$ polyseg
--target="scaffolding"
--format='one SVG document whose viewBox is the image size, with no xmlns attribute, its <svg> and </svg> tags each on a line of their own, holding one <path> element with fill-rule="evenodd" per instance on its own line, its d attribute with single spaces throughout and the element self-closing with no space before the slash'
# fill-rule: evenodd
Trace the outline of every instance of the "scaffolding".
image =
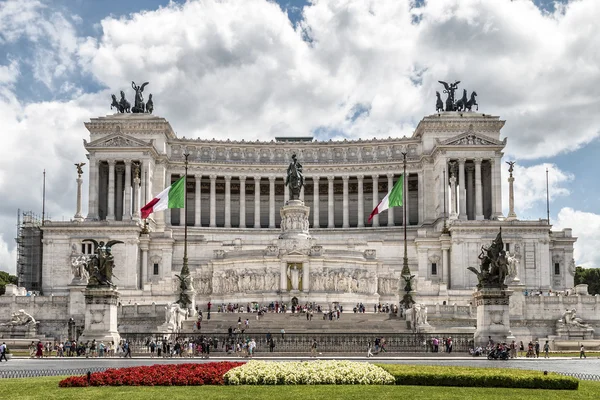
<svg viewBox="0 0 600 400">
<path fill-rule="evenodd" d="M 17 247 L 17 270 L 18 285 L 25 288 L 29 291 L 40 293 L 42 288 L 42 230 L 41 228 L 42 222 L 41 218 L 30 211 L 21 213 L 18 209 L 17 222 L 17 235 L 16 239 Z"/>
</svg>

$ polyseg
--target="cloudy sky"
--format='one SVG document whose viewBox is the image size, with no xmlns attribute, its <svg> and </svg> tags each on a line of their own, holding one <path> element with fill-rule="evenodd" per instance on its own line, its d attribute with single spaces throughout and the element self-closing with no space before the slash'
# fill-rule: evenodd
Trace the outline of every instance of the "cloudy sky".
<svg viewBox="0 0 600 400">
<path fill-rule="evenodd" d="M 41 213 L 42 171 L 47 170 L 47 214 L 54 220 L 68 220 L 75 214 L 75 162 L 86 161 L 82 141 L 87 132 L 82 123 L 93 117 L 110 114 L 110 94 L 129 89 L 131 80 L 151 82 L 146 91 L 154 94 L 155 114 L 168 118 L 180 137 L 270 139 L 277 135 L 314 135 L 317 139 L 364 138 L 411 135 L 420 118 L 434 112 L 438 80 L 462 80 L 461 88 L 477 91 L 481 111 L 506 119 L 503 135 L 509 138 L 504 159 L 516 160 L 516 214 L 523 219 L 546 218 L 545 170 L 549 169 L 551 219 L 555 228 L 572 227 L 578 239 L 575 257 L 579 265 L 600 267 L 600 247 L 595 244 L 600 233 L 600 194 L 597 171 L 599 150 L 600 91 L 600 1 L 500 0 L 279 0 L 209 0 L 180 2 L 161 0 L 5 0 L 0 3 L 0 197 L 0 270 L 15 271 L 17 209 Z M 505 187 L 505 214 L 508 205 Z"/>
</svg>

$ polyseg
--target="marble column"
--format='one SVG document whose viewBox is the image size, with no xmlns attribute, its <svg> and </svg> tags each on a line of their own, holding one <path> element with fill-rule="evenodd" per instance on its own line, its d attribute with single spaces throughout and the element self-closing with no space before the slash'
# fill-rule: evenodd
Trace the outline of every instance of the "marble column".
<svg viewBox="0 0 600 400">
<path fill-rule="evenodd" d="M 77 189 L 76 208 L 76 212 L 73 219 L 76 221 L 80 222 L 84 220 L 84 218 L 82 214 L 82 186 L 83 180 L 79 174 L 77 178 L 76 177 Z"/>
<path fill-rule="evenodd" d="M 186 215 L 185 216 L 186 211 L 185 206 L 183 208 L 179 208 L 178 210 L 179 214 L 179 226 L 184 226 L 187 224 Z M 184 197 L 187 197 L 187 188 L 185 188 L 184 191 Z M 184 175 L 182 174 L 177 176 L 178 180 L 182 176 Z M 172 211 L 173 213 L 177 210 L 173 209 Z M 187 182 L 184 184 L 187 185 Z"/>
<path fill-rule="evenodd" d="M 343 183 L 343 228 L 348 228 L 349 226 L 349 177 L 348 175 L 344 175 L 343 177 L 342 175 Z"/>
<path fill-rule="evenodd" d="M 304 184 L 301 188 L 300 194 L 299 196 L 300 200 L 304 201 L 305 197 L 305 186 Z"/>
<path fill-rule="evenodd" d="M 125 160 L 125 182 L 124 197 L 123 220 L 130 220 L 132 215 L 131 211 L 132 207 L 132 195 L 131 172 L 131 160 Z"/>
<path fill-rule="evenodd" d="M 225 204 L 224 227 L 227 228 L 231 228 L 231 181 L 232 177 L 230 176 L 225 176 Z"/>
<path fill-rule="evenodd" d="M 475 214 L 475 206 L 474 202 L 475 198 L 473 183 L 474 168 L 472 164 L 466 167 L 467 171 L 467 194 L 468 198 L 467 205 L 467 216 L 470 216 L 474 218 Z"/>
<path fill-rule="evenodd" d="M 456 178 L 453 173 L 450 177 L 450 190 L 451 194 L 450 207 L 450 211 L 451 217 L 456 217 L 457 213 L 457 191 Z"/>
<path fill-rule="evenodd" d="M 143 160 L 143 169 L 141 173 L 145 176 L 145 186 L 143 186 L 143 192 L 145 193 L 145 197 L 142 200 L 142 204 L 146 204 L 155 197 L 152 195 L 152 191 L 153 183 L 152 185 L 153 172 L 150 166 L 150 160 Z M 164 189 L 160 189 L 161 190 L 155 194 L 157 194 Z M 158 187 L 164 186 L 163 184 Z M 144 182 L 144 180 L 141 181 Z M 156 221 L 156 216 L 155 219 Z"/>
<path fill-rule="evenodd" d="M 133 189 L 133 193 L 134 197 L 133 204 L 134 210 L 133 214 L 133 218 L 139 221 L 140 217 L 140 211 L 142 206 L 141 203 L 141 181 L 139 175 L 140 171 L 139 166 L 134 170 Z"/>
<path fill-rule="evenodd" d="M 334 182 L 335 176 L 327 176 L 328 182 L 328 228 L 334 228 L 335 226 L 334 211 L 335 213 L 334 198 Z"/>
<path fill-rule="evenodd" d="M 493 194 L 493 198 L 492 202 L 494 210 L 493 211 L 493 216 L 498 218 L 503 216 L 502 205 L 502 186 L 501 169 L 501 156 L 497 154 L 492 161 L 493 168 L 492 181 L 492 186 L 494 189 Z"/>
<path fill-rule="evenodd" d="M 261 176 L 254 176 L 254 183 L 255 187 L 254 192 L 254 228 L 259 229 L 261 228 L 261 221 L 260 217 L 261 212 L 260 201 L 260 184 Z"/>
<path fill-rule="evenodd" d="M 318 228 L 320 227 L 319 208 L 320 203 L 319 205 L 320 200 L 319 195 L 319 181 L 320 177 L 318 176 L 313 176 L 313 228 Z"/>
<path fill-rule="evenodd" d="M 423 179 L 424 173 L 420 172 L 422 173 L 417 173 L 418 187 L 418 202 L 417 200 L 418 206 L 418 224 L 421 225 L 423 224 L 424 215 L 425 213 L 424 209 L 425 207 L 424 202 L 425 204 L 423 192 L 424 194 L 424 184 Z"/>
<path fill-rule="evenodd" d="M 88 210 L 87 219 L 90 220 L 98 219 L 99 183 L 99 163 L 94 156 L 90 156 L 89 163 L 89 186 L 88 191 L 89 195 L 88 202 Z"/>
<path fill-rule="evenodd" d="M 483 211 L 483 202 L 482 179 L 481 169 L 482 159 L 480 158 L 474 159 L 475 165 L 475 220 L 484 220 Z"/>
<path fill-rule="evenodd" d="M 466 188 L 465 169 L 465 165 L 466 159 L 461 157 L 458 161 L 459 167 L 459 175 L 458 179 L 459 189 L 459 220 L 467 220 L 466 197 L 466 192 L 467 194 Z"/>
<path fill-rule="evenodd" d="M 246 176 L 240 176 L 239 179 L 240 190 L 239 209 L 239 228 L 246 228 Z"/>
<path fill-rule="evenodd" d="M 285 185 L 285 180 L 284 183 L 284 206 L 289 200 L 289 186 L 287 185 Z"/>
<path fill-rule="evenodd" d="M 358 195 L 357 193 L 358 199 L 358 222 L 357 227 L 361 228 L 364 227 L 364 174 L 363 176 L 362 174 L 357 176 L 358 182 Z"/>
<path fill-rule="evenodd" d="M 210 220 L 209 227 L 216 227 L 216 183 L 217 175 L 210 175 Z"/>
<path fill-rule="evenodd" d="M 276 178 L 272 176 L 268 176 L 269 182 L 269 228 L 275 228 L 275 182 Z"/>
<path fill-rule="evenodd" d="M 116 175 L 116 185 L 115 198 L 116 202 L 115 209 L 115 219 L 120 221 L 123 220 L 123 213 L 124 215 L 123 209 L 124 209 L 123 205 L 124 183 L 123 185 L 124 165 L 119 165 L 115 167 Z"/>
<path fill-rule="evenodd" d="M 379 202 L 378 184 L 378 180 L 379 176 L 377 175 L 372 175 L 373 184 L 372 191 L 372 197 L 373 209 L 374 209 L 378 206 Z M 375 215 L 372 219 L 371 221 L 372 223 L 372 227 L 379 227 L 379 215 Z"/>
<path fill-rule="evenodd" d="M 139 166 L 140 172 L 139 170 L 141 184 L 140 193 L 140 203 L 144 205 L 148 203 L 147 198 L 147 191 L 146 193 L 147 187 L 147 169 L 146 164 L 144 161 L 140 162 Z"/>
<path fill-rule="evenodd" d="M 394 209 L 395 208 L 391 207 L 387 209 L 387 226 L 394 226 Z M 388 193 L 391 191 L 394 185 L 394 174 L 388 172 L 387 177 Z M 403 208 L 406 201 L 406 197 L 404 193 L 407 193 L 406 188 L 404 188 L 403 199 Z"/>
<path fill-rule="evenodd" d="M 108 193 L 107 213 L 106 220 L 109 221 L 115 221 L 115 164 L 116 164 L 115 160 L 108 160 L 109 170 Z"/>
<path fill-rule="evenodd" d="M 146 235 L 141 235 L 140 240 L 140 248 L 142 253 L 141 262 L 142 260 L 141 267 L 141 288 L 143 291 L 144 283 L 148 281 L 148 261 L 149 239 L 149 235 L 145 234 Z"/>
<path fill-rule="evenodd" d="M 448 182 L 447 175 L 448 163 L 445 158 L 442 166 L 442 170 L 440 172 L 439 178 L 440 186 L 439 184 L 440 189 L 439 194 L 441 200 L 439 204 L 440 210 L 440 215 L 444 218 L 446 218 L 449 205 L 448 203 L 447 190 L 446 186 Z"/>
<path fill-rule="evenodd" d="M 194 176 L 195 180 L 195 214 L 195 218 L 194 225 L 199 227 L 200 225 L 201 227 L 201 183 L 202 175 L 198 174 Z"/>
<path fill-rule="evenodd" d="M 514 209 L 514 178 L 512 173 L 511 171 L 508 179 L 509 185 L 509 212 L 507 216 L 506 221 L 512 221 L 517 219 L 517 216 Z"/>
</svg>

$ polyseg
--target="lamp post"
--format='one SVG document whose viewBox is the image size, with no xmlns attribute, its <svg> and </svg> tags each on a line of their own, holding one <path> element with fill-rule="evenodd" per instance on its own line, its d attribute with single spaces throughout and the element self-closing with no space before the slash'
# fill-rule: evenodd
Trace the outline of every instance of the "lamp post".
<svg viewBox="0 0 600 400">
<path fill-rule="evenodd" d="M 183 266 L 181 272 L 181 276 L 187 278 L 190 274 L 188 265 L 187 246 L 187 181 L 188 165 L 188 161 L 189 153 L 184 153 L 185 161 L 185 168 L 184 191 L 184 245 Z"/>
<path fill-rule="evenodd" d="M 408 265 L 407 246 L 407 225 L 406 200 L 405 196 L 408 192 L 406 184 L 406 152 L 402 152 L 403 160 L 403 173 L 402 177 L 403 181 L 403 216 L 404 238 L 404 248 L 403 265 L 401 275 L 405 282 L 405 286 L 404 289 L 405 293 L 401 302 L 405 309 L 409 309 L 414 303 L 411 293 L 412 289 L 412 285 L 411 282 L 414 277 L 411 272 Z"/>
</svg>

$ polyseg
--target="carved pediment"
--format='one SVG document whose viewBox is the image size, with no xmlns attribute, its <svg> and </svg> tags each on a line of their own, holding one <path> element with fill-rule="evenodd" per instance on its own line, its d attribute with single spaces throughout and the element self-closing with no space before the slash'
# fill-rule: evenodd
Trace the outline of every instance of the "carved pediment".
<svg viewBox="0 0 600 400">
<path fill-rule="evenodd" d="M 87 148 L 114 147 L 124 148 L 148 148 L 152 144 L 142 140 L 129 136 L 118 133 L 114 133 L 116 134 L 109 135 L 96 140 L 89 143 L 84 139 L 84 147 Z"/>
<path fill-rule="evenodd" d="M 437 140 L 437 145 L 448 146 L 502 146 L 506 145 L 506 138 L 502 141 L 496 140 L 474 132 L 470 128 L 470 130 L 462 134 L 452 138 L 443 141 Z"/>
</svg>

